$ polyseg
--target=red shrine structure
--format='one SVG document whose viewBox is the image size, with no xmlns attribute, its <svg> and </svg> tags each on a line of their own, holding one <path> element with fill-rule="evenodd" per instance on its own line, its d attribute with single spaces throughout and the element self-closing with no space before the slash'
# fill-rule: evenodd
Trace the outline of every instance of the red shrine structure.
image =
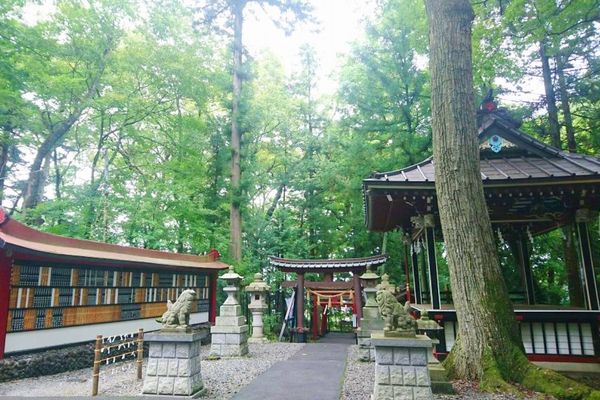
<svg viewBox="0 0 600 400">
<path fill-rule="evenodd" d="M 378 267 L 387 261 L 387 255 L 378 255 L 362 258 L 334 259 L 288 259 L 270 256 L 270 264 L 283 272 L 292 272 L 297 274 L 297 281 L 283 281 L 282 288 L 295 288 L 296 332 L 303 333 L 306 329 L 304 323 L 305 297 L 310 297 L 312 304 L 312 338 L 316 338 L 327 331 L 327 309 L 333 307 L 341 307 L 345 305 L 351 307 L 358 323 L 362 315 L 362 289 L 360 277 L 368 267 Z M 335 280 L 335 273 L 352 272 L 352 280 Z M 305 281 L 305 273 L 312 273 L 321 274 L 322 281 Z M 318 312 L 320 307 L 325 312 Z"/>
<path fill-rule="evenodd" d="M 155 319 L 165 312 L 167 299 L 174 301 L 184 289 L 195 289 L 199 299 L 192 309 L 191 323 L 214 322 L 216 317 L 217 279 L 218 272 L 229 267 L 218 260 L 220 254 L 215 250 L 204 256 L 170 253 L 57 236 L 32 229 L 7 216 L 0 207 L 0 360 L 7 353 L 21 352 L 94 340 L 98 333 L 107 336 L 136 331 L 140 328 L 148 331 L 159 329 Z"/>
<path fill-rule="evenodd" d="M 483 105 L 478 115 L 480 150 L 480 167 L 486 201 L 493 228 L 499 242 L 508 241 L 511 245 L 521 279 L 522 300 L 514 305 L 516 318 L 519 322 L 525 350 L 532 361 L 600 362 L 600 305 L 597 276 L 588 226 L 600 208 L 600 159 L 585 155 L 566 152 L 540 142 L 519 129 L 519 125 L 503 110 L 498 110 L 492 101 Z M 435 240 L 442 240 L 434 176 L 435 160 L 431 157 L 420 163 L 394 171 L 374 174 L 363 182 L 366 224 L 369 230 L 380 232 L 401 229 L 407 234 L 406 252 L 412 255 L 412 285 L 415 309 L 442 323 L 444 333 L 437 351 L 442 354 L 450 351 L 455 340 L 457 320 L 450 298 L 441 296 L 435 250 Z M 537 304 L 536 285 L 530 261 L 533 237 L 569 225 L 574 229 L 578 252 L 579 281 L 584 301 L 582 305 Z"/>
</svg>

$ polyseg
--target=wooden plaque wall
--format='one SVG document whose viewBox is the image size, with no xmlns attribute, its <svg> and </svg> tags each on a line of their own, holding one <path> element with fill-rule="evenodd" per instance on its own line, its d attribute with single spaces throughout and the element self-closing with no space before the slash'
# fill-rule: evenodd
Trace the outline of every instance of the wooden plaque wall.
<svg viewBox="0 0 600 400">
<path fill-rule="evenodd" d="M 11 280 L 8 325 L 8 332 L 13 332 L 122 321 L 161 316 L 166 309 L 167 299 L 174 301 L 183 290 L 190 288 L 196 291 L 199 299 L 193 308 L 193 312 L 208 312 L 209 302 L 209 274 L 197 273 L 148 272 L 68 267 L 27 264 L 15 264 L 12 269 Z"/>
</svg>

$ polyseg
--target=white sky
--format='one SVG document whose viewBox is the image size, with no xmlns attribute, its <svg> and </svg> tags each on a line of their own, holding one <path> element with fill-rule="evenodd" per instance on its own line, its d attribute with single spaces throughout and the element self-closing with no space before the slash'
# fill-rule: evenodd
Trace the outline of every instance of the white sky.
<svg viewBox="0 0 600 400">
<path fill-rule="evenodd" d="M 336 70 L 340 60 L 338 55 L 345 54 L 349 51 L 351 42 L 356 40 L 364 35 L 363 20 L 372 15 L 375 7 L 374 0 L 310 0 L 314 8 L 314 12 L 318 25 L 309 27 L 306 23 L 298 25 L 291 36 L 286 36 L 284 32 L 278 29 L 263 12 L 247 13 L 244 23 L 243 41 L 252 56 L 257 55 L 261 50 L 268 49 L 278 57 L 283 64 L 287 75 L 297 70 L 299 66 L 298 51 L 303 44 L 309 44 L 315 49 L 317 61 L 321 65 L 318 74 L 320 83 L 319 88 L 321 92 L 331 94 L 336 88 L 335 77 L 331 74 Z"/>
</svg>

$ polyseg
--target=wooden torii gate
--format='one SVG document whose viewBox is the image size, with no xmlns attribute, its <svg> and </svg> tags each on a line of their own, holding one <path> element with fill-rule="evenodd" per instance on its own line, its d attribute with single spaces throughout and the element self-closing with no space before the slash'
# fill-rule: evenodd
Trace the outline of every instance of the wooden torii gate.
<svg viewBox="0 0 600 400">
<path fill-rule="evenodd" d="M 317 305 L 339 306 L 351 303 L 358 324 L 362 316 L 361 285 L 360 276 L 371 266 L 376 267 L 383 264 L 388 260 L 386 254 L 366 257 L 342 259 L 288 259 L 270 256 L 270 264 L 283 272 L 293 272 L 297 274 L 297 280 L 283 282 L 282 287 L 296 287 L 296 330 L 300 332 L 305 331 L 304 320 L 304 310 L 305 288 L 311 296 L 313 303 L 313 310 L 317 310 Z M 336 281 L 334 273 L 352 272 L 352 281 Z M 316 273 L 321 274 L 322 280 L 317 282 L 304 280 L 306 273 Z M 313 337 L 318 335 L 318 324 L 312 323 Z M 321 318 L 313 311 L 313 320 L 317 321 Z M 326 323 L 326 319 L 321 319 L 321 324 Z"/>
</svg>

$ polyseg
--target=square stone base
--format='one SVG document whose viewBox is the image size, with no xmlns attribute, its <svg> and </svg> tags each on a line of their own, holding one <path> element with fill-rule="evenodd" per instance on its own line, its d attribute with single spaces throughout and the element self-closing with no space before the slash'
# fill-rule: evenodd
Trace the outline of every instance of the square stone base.
<svg viewBox="0 0 600 400">
<path fill-rule="evenodd" d="M 375 380 L 373 400 L 429 400 L 433 399 L 431 384 L 427 363 L 427 353 L 431 351 L 432 344 L 430 339 L 423 335 L 410 338 L 386 338 L 380 333 L 375 333 L 371 336 L 375 351 Z"/>
<path fill-rule="evenodd" d="M 244 325 L 240 327 L 227 327 L 214 325 L 211 329 L 211 346 L 210 357 L 214 357 L 218 358 L 223 357 L 231 357 L 244 356 L 248 354 L 247 336 L 248 326 Z"/>
<path fill-rule="evenodd" d="M 175 396 L 194 396 L 203 390 L 203 383 L 201 373 L 200 344 L 201 336 L 198 332 L 185 334 L 164 332 L 146 334 L 144 340 L 150 343 L 149 355 L 143 387 L 143 394 L 148 395 Z"/>
</svg>

